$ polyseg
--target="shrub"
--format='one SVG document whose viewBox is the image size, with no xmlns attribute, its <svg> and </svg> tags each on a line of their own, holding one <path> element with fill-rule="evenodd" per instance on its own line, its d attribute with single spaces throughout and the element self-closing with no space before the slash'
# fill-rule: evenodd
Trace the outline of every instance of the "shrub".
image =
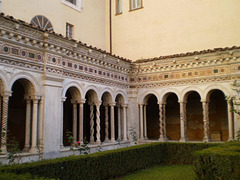
<svg viewBox="0 0 240 180">
<path fill-rule="evenodd" d="M 134 171 L 161 164 L 192 164 L 194 159 L 194 158 L 191 154 L 197 150 L 201 150 L 208 147 L 215 146 L 217 144 L 197 143 L 155 143 L 151 144 L 146 144 L 142 145 L 134 146 L 127 148 L 120 149 L 102 152 L 86 155 L 65 157 L 51 160 L 45 160 L 37 162 L 32 163 L 18 164 L 9 166 L 5 166 L 0 169 L 1 172 L 13 172 L 17 174 L 30 173 L 41 177 L 41 176 L 50 178 L 65 179 L 107 179 L 116 177 L 121 176 Z"/>
<path fill-rule="evenodd" d="M 0 175 L 0 179 L 3 180 L 14 180 L 12 179 L 17 180 L 29 180 L 27 179 L 36 180 L 48 180 L 46 179 L 50 180 L 51 179 L 41 177 L 37 177 L 28 173 L 27 174 L 23 174 L 19 175 L 12 173 L 1 173 Z"/>
<path fill-rule="evenodd" d="M 196 157 L 196 161 L 194 163 L 194 170 L 198 179 L 219 179 L 223 180 L 226 179 L 226 180 L 230 179 L 234 180 L 235 179 L 240 179 L 240 142 L 230 142 L 216 147 L 212 147 L 201 151 L 198 151 L 194 153 L 194 157 Z"/>
</svg>

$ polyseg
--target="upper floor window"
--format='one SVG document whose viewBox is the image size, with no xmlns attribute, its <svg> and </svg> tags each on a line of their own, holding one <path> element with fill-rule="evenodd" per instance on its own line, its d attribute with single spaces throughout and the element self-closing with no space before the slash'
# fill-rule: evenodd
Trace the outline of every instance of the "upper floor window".
<svg viewBox="0 0 240 180">
<path fill-rule="evenodd" d="M 66 37 L 71 38 L 73 38 L 73 25 L 72 25 L 68 23 L 66 23 Z"/>
<path fill-rule="evenodd" d="M 46 17 L 41 15 L 38 15 L 33 18 L 32 19 L 30 23 L 34 25 L 38 26 L 43 29 L 50 31 L 53 31 L 53 27 L 51 23 Z"/>
<path fill-rule="evenodd" d="M 75 5 L 76 5 L 76 0 L 65 0 L 67 1 Z"/>
<path fill-rule="evenodd" d="M 81 0 L 62 0 L 62 3 L 78 11 L 81 11 Z"/>
<path fill-rule="evenodd" d="M 121 14 L 122 12 L 122 0 L 116 0 L 116 14 Z"/>
<path fill-rule="evenodd" d="M 130 10 L 134 10 L 137 9 L 142 8 L 142 0 L 130 0 Z"/>
</svg>

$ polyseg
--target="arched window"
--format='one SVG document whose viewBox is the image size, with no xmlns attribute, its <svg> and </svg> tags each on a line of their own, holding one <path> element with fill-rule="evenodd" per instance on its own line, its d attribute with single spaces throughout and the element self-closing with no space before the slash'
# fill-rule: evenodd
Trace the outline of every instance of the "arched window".
<svg viewBox="0 0 240 180">
<path fill-rule="evenodd" d="M 38 26 L 43 29 L 50 31 L 53 31 L 53 27 L 51 23 L 46 17 L 41 15 L 38 15 L 36 16 L 32 19 L 30 23 L 34 25 Z"/>
</svg>

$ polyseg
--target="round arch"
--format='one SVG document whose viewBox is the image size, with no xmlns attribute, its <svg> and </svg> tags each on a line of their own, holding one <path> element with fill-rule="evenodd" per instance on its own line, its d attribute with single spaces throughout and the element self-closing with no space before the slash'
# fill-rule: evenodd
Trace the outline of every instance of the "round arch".
<svg viewBox="0 0 240 180">
<path fill-rule="evenodd" d="M 14 75 L 10 80 L 8 89 L 11 90 L 12 87 L 14 83 L 18 80 L 23 79 L 23 80 L 25 79 L 23 86 L 25 86 L 26 89 L 27 87 L 27 92 L 24 93 L 33 95 L 38 95 L 42 94 L 42 88 L 41 86 L 36 79 L 36 78 L 31 75 L 31 74 L 25 72 L 23 73 L 19 73 Z"/>
<path fill-rule="evenodd" d="M 75 88 L 77 91 L 76 90 L 77 95 L 76 99 L 77 98 L 79 101 L 82 97 L 83 92 L 81 88 L 77 82 L 68 82 L 70 83 L 66 83 L 63 87 L 62 92 L 62 97 L 65 97 L 66 94 L 70 87 L 71 88 Z"/>
<path fill-rule="evenodd" d="M 150 96 L 148 95 L 154 95 L 157 99 L 158 103 L 159 101 L 159 93 L 157 91 L 153 90 L 149 91 L 146 91 L 138 95 L 139 99 L 138 103 L 140 104 L 144 104 L 145 102 L 144 101 L 148 100 L 145 98 Z"/>
</svg>

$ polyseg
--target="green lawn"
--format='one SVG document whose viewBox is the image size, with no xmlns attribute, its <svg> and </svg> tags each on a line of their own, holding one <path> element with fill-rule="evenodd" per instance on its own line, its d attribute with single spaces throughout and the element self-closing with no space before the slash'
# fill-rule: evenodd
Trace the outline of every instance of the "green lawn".
<svg viewBox="0 0 240 180">
<path fill-rule="evenodd" d="M 195 174 L 193 170 L 193 166 L 189 165 L 172 165 L 170 166 L 160 166 L 149 169 L 139 171 L 133 174 L 118 178 L 120 180 L 194 180 L 195 178 Z"/>
</svg>

